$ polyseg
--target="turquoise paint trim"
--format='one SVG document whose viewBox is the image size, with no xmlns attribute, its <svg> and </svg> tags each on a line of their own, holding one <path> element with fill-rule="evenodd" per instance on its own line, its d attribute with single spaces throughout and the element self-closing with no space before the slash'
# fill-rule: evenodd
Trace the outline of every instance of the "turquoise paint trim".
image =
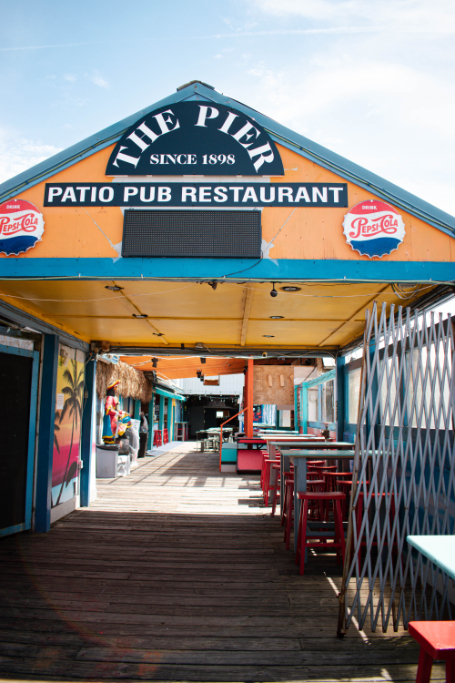
<svg viewBox="0 0 455 683">
<path fill-rule="evenodd" d="M 186 399 L 185 397 L 178 394 L 174 394 L 171 392 L 155 387 L 153 391 L 161 397 L 172 398 L 174 398 L 183 402 L 187 400 Z"/>
<path fill-rule="evenodd" d="M 336 431 L 336 426 L 337 426 L 335 422 L 329 423 L 324 422 L 317 420 L 319 421 L 309 421 L 307 425 L 311 428 L 321 429 L 321 430 L 326 428 L 326 424 L 328 424 L 328 429 L 331 431 Z"/>
<path fill-rule="evenodd" d="M 302 424 L 303 434 L 307 433 L 308 425 L 308 388 L 305 386 L 301 386 L 301 403 L 302 409 L 301 407 L 302 417 Z"/>
<path fill-rule="evenodd" d="M 28 443 L 27 473 L 26 486 L 25 521 L 25 529 L 31 529 L 32 513 L 33 487 L 35 468 L 35 456 L 36 434 L 37 412 L 39 377 L 39 352 L 33 351 L 33 357 L 30 400 L 29 438 Z"/>
<path fill-rule="evenodd" d="M 37 469 L 36 474 L 35 531 L 44 533 L 50 530 L 53 451 L 56 391 L 59 343 L 58 335 L 44 334 L 43 339 L 40 405 Z"/>
<path fill-rule="evenodd" d="M 167 414 L 167 426 L 168 432 L 169 442 L 173 442 L 173 415 L 174 411 L 173 408 L 172 399 L 168 397 L 167 402 L 167 407 L 168 405 Z"/>
<path fill-rule="evenodd" d="M 20 524 L 5 528 L 0 530 L 0 536 L 4 536 L 30 529 L 32 520 L 33 485 L 34 477 L 35 451 L 38 387 L 39 363 L 39 352 L 31 350 L 21 349 L 0 344 L 0 353 L 30 358 L 32 359 L 30 398 L 29 421 L 29 433 L 27 451 L 26 480 L 24 518 L 24 522 Z"/>
<path fill-rule="evenodd" d="M 159 417 L 159 430 L 162 432 L 164 428 L 164 405 L 165 397 L 162 395 L 160 395 Z"/>
<path fill-rule="evenodd" d="M 200 83 L 189 85 L 179 91 L 124 119 L 26 171 L 0 185 L 0 202 L 17 194 L 81 160 L 118 141 L 123 133 L 141 117 L 158 108 L 187 100 L 200 99 L 233 107 L 256 120 L 272 136 L 273 140 L 300 155 L 348 180 L 420 218 L 447 234 L 455 235 L 455 218 L 388 181 L 305 137 L 298 134 L 257 111 Z"/>
<path fill-rule="evenodd" d="M 250 259 L 159 258 L 122 258 L 114 262 L 111 258 L 75 259 L 26 259 L 26 273 L 24 267 L 24 259 L 0 259 L 0 279 L 18 278 L 22 280 L 28 278 L 83 279 L 138 279 L 147 278 L 156 280 L 181 279 L 222 279 L 238 281 L 242 274 L 250 281 L 325 281 L 346 283 L 353 282 L 415 282 L 436 284 L 455 281 L 455 264 L 451 262 L 440 262 L 370 261 L 365 256 L 365 260 L 308 260 L 280 259 L 276 264 L 270 259 L 262 259 L 258 262 Z M 87 344 L 29 316 L 27 320 L 34 320 L 47 332 L 54 332 L 84 346 L 84 350 L 88 350 Z M 22 313 L 6 304 L 5 313 L 7 309 Z"/>
<path fill-rule="evenodd" d="M 90 503 L 91 475 L 91 463 L 93 452 L 93 445 L 92 441 L 94 424 L 96 419 L 96 369 L 97 363 L 96 359 L 90 359 L 85 367 L 85 391 L 87 391 L 87 400 L 85 398 L 82 419 L 81 442 L 80 457 L 83 463 L 83 467 L 80 473 L 80 501 L 81 507 L 87 507 Z"/>
<path fill-rule="evenodd" d="M 325 383 L 332 380 L 336 379 L 336 370 L 334 369 L 312 380 L 307 381 L 303 382 L 301 386 L 308 388 L 307 389 L 315 387 Z"/>
<path fill-rule="evenodd" d="M 140 400 L 134 400 L 134 419 L 139 420 L 140 420 L 140 414 L 141 404 Z"/>
<path fill-rule="evenodd" d="M 153 429 L 154 423 L 154 414 L 155 398 L 155 394 L 153 394 L 150 403 L 149 401 L 148 414 L 148 420 L 149 428 L 147 440 L 147 450 L 151 450 L 152 446 Z"/>
</svg>

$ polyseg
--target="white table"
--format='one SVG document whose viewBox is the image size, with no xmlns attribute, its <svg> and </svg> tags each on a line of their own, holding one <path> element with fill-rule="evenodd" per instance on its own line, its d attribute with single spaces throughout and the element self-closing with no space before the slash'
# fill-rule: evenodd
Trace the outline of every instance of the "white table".
<svg viewBox="0 0 455 683">
<path fill-rule="evenodd" d="M 421 553 L 443 571 L 451 578 L 455 580 L 455 535 L 409 535 L 406 540 L 410 545 Z"/>
</svg>

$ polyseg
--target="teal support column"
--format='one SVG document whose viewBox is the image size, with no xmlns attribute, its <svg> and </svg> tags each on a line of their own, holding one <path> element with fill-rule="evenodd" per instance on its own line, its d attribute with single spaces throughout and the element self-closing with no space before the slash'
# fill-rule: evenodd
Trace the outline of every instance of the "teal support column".
<svg viewBox="0 0 455 683">
<path fill-rule="evenodd" d="M 90 503 L 91 474 L 92 464 L 94 429 L 96 418 L 96 359 L 92 359 L 87 362 L 85 373 L 85 389 L 86 395 L 82 417 L 81 444 L 81 449 L 80 454 L 83 465 L 80 475 L 80 501 L 81 507 L 87 507 Z"/>
<path fill-rule="evenodd" d="M 52 479 L 55 409 L 59 343 L 59 335 L 43 334 L 43 341 L 41 387 L 37 467 L 36 481 L 35 522 L 35 532 L 48 532 L 50 528 Z"/>
<path fill-rule="evenodd" d="M 167 425 L 169 441 L 173 441 L 173 409 L 172 400 L 173 399 L 169 398 L 167 400 L 168 404 L 167 421 Z"/>
<path fill-rule="evenodd" d="M 134 419 L 139 420 L 140 418 L 141 401 L 139 400 L 134 400 Z"/>
<path fill-rule="evenodd" d="M 148 417 L 149 427 L 147 445 L 147 450 L 151 450 L 152 446 L 154 419 L 155 393 L 153 394 L 150 402 L 149 401 Z"/>
<path fill-rule="evenodd" d="M 159 416 L 159 430 L 163 431 L 164 427 L 164 413 L 165 397 L 161 395 L 160 395 Z"/>
<path fill-rule="evenodd" d="M 301 403 L 302 425 L 302 429 L 304 434 L 308 432 L 308 388 L 302 385 L 301 390 Z"/>
<path fill-rule="evenodd" d="M 345 428 L 346 418 L 346 404 L 345 400 L 346 394 L 346 382 L 345 361 L 345 357 L 339 356 L 336 359 L 335 405 L 335 411 L 336 435 L 338 441 L 343 441 L 343 436 Z"/>
</svg>

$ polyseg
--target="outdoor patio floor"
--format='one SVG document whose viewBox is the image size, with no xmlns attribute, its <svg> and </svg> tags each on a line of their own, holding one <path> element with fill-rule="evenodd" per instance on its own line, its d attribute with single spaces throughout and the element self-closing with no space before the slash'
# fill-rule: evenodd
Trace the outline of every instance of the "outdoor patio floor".
<svg viewBox="0 0 455 683">
<path fill-rule="evenodd" d="M 352 626 L 343 640 L 336 638 L 338 610 L 337 592 L 342 572 L 333 555 L 311 555 L 302 578 L 298 574 L 293 553 L 285 549 L 279 518 L 270 518 L 270 508 L 262 508 L 258 477 L 218 473 L 218 454 L 195 452 L 195 443 L 185 443 L 162 455 L 144 458 L 128 478 L 98 481 L 98 501 L 56 523 L 48 534 L 23 533 L 0 540 L 0 680 L 26 680 L 293 681 L 415 681 L 419 648 L 405 631 L 398 634 L 360 632 Z M 445 680 L 444 665 L 436 665 L 431 680 Z"/>
</svg>

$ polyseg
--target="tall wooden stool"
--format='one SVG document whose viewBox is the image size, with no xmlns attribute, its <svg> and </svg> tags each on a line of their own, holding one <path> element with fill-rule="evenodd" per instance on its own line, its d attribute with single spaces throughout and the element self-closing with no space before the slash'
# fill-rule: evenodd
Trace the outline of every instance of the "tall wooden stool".
<svg viewBox="0 0 455 683">
<path fill-rule="evenodd" d="M 297 548 L 295 563 L 300 566 L 300 575 L 304 575 L 305 554 L 307 548 L 333 548 L 337 550 L 337 556 L 344 563 L 345 553 L 345 544 L 344 533 L 341 510 L 341 504 L 345 494 L 338 492 L 322 492 L 316 493 L 304 492 L 306 493 L 298 492 L 298 497 L 301 502 L 298 531 Z M 309 505 L 310 501 L 319 501 L 326 503 L 330 501 L 334 501 L 334 514 L 335 528 L 333 536 L 322 535 L 316 530 L 309 536 L 307 526 Z"/>
<path fill-rule="evenodd" d="M 416 681 L 416 683 L 429 683 L 430 679 L 433 660 L 445 660 L 446 664 L 446 683 L 455 683 L 455 621 L 417 621 L 415 622 L 409 622 L 408 626 L 410 635 L 420 644 L 420 651 Z"/>
</svg>

